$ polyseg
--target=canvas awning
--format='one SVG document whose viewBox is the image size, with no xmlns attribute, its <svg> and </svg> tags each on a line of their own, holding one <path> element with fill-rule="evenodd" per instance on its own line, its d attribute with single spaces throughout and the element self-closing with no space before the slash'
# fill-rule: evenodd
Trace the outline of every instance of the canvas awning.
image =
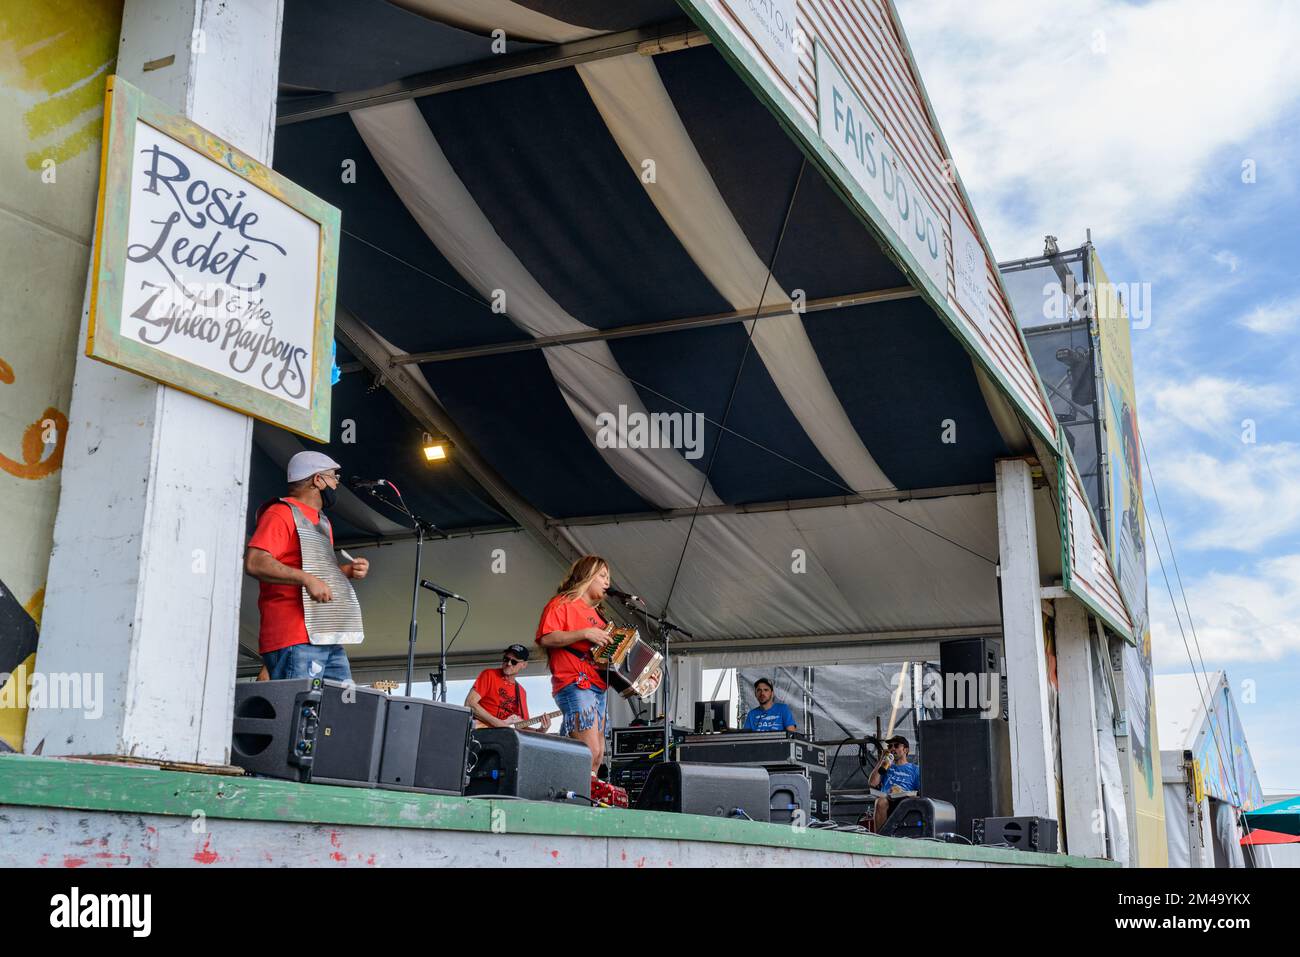
<svg viewBox="0 0 1300 957">
<path fill-rule="evenodd" d="M 356 91 L 418 72 L 489 69 L 491 30 L 515 16 L 530 26 L 506 33 L 537 42 L 509 57 L 680 19 L 672 2 L 603 3 L 406 0 L 398 6 L 373 2 L 287 3 L 281 76 L 286 92 L 273 165 L 344 212 L 339 291 L 342 380 L 334 389 L 332 453 L 351 474 L 391 478 L 418 513 L 460 537 L 426 545 L 426 574 L 474 597 L 476 612 L 455 650 L 469 652 L 528 637 L 569 553 L 595 551 L 611 559 L 618 583 L 688 627 L 699 639 L 876 636 L 898 631 L 999 628 L 994 460 L 1030 448 L 1017 418 L 882 245 L 718 53 L 706 43 L 658 52 L 642 47 L 415 97 L 394 82 L 392 101 L 339 111 L 348 96 L 322 97 L 319 91 Z M 370 657 L 403 653 L 412 565 L 392 516 L 348 494 L 337 511 L 338 539 L 396 541 L 375 555 L 375 581 L 362 584 Z M 603 447 L 600 417 L 694 416 L 703 416 L 702 442 L 677 448 Z M 422 421 L 411 413 L 413 391 L 462 438 L 449 467 L 431 471 L 418 460 Z M 259 427 L 251 493 L 255 503 L 279 492 L 279 469 L 300 440 Z M 1060 569 L 1055 497 L 1039 492 L 1040 552 Z M 255 646 L 256 610 L 245 593 L 245 644 Z M 521 573 L 489 568 L 498 547 Z"/>
</svg>

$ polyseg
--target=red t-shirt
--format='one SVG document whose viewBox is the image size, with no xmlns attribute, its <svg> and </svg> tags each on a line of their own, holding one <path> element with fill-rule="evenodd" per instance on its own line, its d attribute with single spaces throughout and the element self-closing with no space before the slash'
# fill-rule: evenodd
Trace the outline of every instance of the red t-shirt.
<svg viewBox="0 0 1300 957">
<path fill-rule="evenodd" d="M 480 695 L 479 705 L 490 714 L 501 720 L 505 720 L 515 715 L 525 719 L 529 717 L 525 690 L 518 681 L 509 682 L 500 668 L 491 668 L 480 673 L 473 686 L 473 690 Z"/>
<path fill-rule="evenodd" d="M 259 650 L 262 654 L 308 642 L 302 599 L 302 586 L 259 582 L 258 606 L 260 615 Z M 297 569 L 302 569 L 301 550 L 291 507 L 278 501 L 264 507 L 248 545 L 265 551 L 282 564 Z M 294 499 L 306 518 L 313 523 L 320 521 L 318 511 Z M 332 545 L 332 526 L 330 536 Z"/>
<path fill-rule="evenodd" d="M 605 690 L 607 686 L 602 669 L 598 669 L 588 656 L 592 646 L 590 642 L 582 640 L 567 646 L 547 648 L 549 668 L 551 672 L 553 693 L 568 685 L 578 682 L 580 687 L 592 687 L 599 691 Z M 549 601 L 543 610 L 536 635 L 536 641 L 540 645 L 542 636 L 553 632 L 573 631 L 589 627 L 606 628 L 606 622 L 595 609 L 582 599 L 570 599 L 557 595 Z"/>
</svg>

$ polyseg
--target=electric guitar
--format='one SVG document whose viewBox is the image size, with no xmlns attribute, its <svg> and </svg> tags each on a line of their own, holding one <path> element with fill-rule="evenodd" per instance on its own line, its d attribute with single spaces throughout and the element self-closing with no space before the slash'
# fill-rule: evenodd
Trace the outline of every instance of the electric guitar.
<svg viewBox="0 0 1300 957">
<path fill-rule="evenodd" d="M 517 730 L 523 730 L 530 729 L 531 726 L 549 722 L 551 720 L 562 715 L 562 711 L 553 711 L 545 714 L 536 716 L 527 720 L 518 722 L 510 726 Z M 475 728 L 480 729 L 492 727 L 481 721 L 475 720 Z"/>
</svg>

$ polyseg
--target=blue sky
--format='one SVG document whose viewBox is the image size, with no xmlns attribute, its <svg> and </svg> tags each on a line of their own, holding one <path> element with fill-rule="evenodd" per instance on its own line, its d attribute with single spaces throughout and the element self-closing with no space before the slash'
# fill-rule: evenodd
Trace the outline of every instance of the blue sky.
<svg viewBox="0 0 1300 957">
<path fill-rule="evenodd" d="M 1088 227 L 1112 281 L 1150 284 L 1151 326 L 1132 332 L 1141 426 L 1205 663 L 1228 671 L 1264 792 L 1300 792 L 1300 427 L 1296 382 L 1300 375 L 1300 64 L 1293 47 L 1300 30 L 1300 3 L 1167 0 L 1140 4 L 1101 0 L 1048 5 L 1034 0 L 896 0 L 942 129 L 996 256 L 1001 260 L 1040 254 L 1045 233 L 1057 235 L 1062 249 L 1081 245 Z M 1153 547 L 1148 547 L 1154 661 L 1158 674 L 1192 670 Z M 1170 557 L 1148 481 L 1145 502 L 1167 563 Z M 1167 571 L 1182 608 L 1172 563 Z"/>
</svg>

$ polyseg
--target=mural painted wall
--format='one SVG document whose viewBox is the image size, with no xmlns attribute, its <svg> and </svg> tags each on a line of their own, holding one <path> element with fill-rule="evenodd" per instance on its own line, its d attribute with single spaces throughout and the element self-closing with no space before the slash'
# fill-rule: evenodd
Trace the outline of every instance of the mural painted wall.
<svg viewBox="0 0 1300 957">
<path fill-rule="evenodd" d="M 1102 394 L 1098 396 L 1104 432 L 1107 542 L 1122 593 L 1134 620 L 1135 647 L 1124 648 L 1124 670 L 1132 788 L 1137 817 L 1136 845 L 1140 866 L 1166 866 L 1168 860 L 1153 684 L 1145 544 L 1145 513 L 1143 508 L 1141 455 L 1129 323 L 1124 303 L 1109 280 L 1097 254 L 1092 249 L 1089 275 L 1095 303 L 1097 353 L 1102 372 Z"/>
<path fill-rule="evenodd" d="M 1210 713 L 1210 719 L 1197 742 L 1195 755 L 1204 784 L 1204 789 L 1209 795 L 1245 811 L 1258 809 L 1265 804 L 1265 799 L 1250 752 L 1234 699 L 1227 685 L 1223 684 L 1217 689 Z"/>
<path fill-rule="evenodd" d="M 60 472 L 97 196 L 105 80 L 114 66 L 122 15 L 122 0 L 44 0 L 38 3 L 0 3 L 0 253 L 5 265 L 4 295 L 0 297 L 0 517 L 4 546 L 0 551 L 0 748 L 21 749 L 25 720 L 24 691 L 34 655 L 59 492 Z"/>
</svg>

